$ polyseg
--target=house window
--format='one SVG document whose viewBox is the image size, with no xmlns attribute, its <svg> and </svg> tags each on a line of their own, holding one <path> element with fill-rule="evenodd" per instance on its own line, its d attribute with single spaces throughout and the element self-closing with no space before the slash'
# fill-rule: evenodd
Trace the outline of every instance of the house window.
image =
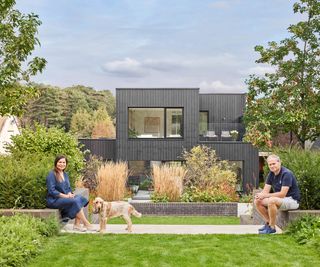
<svg viewBox="0 0 320 267">
<path fill-rule="evenodd" d="M 166 137 L 171 138 L 181 138 L 183 135 L 183 131 L 182 133 L 183 127 L 182 123 L 183 119 L 183 112 L 181 108 L 169 108 L 167 109 L 166 110 Z"/>
<path fill-rule="evenodd" d="M 131 138 L 181 138 L 183 135 L 183 108 L 128 108 L 128 137 Z"/>
<path fill-rule="evenodd" d="M 199 120 L 199 134 L 203 136 L 204 135 L 207 133 L 208 129 L 208 111 L 200 111 Z"/>
</svg>

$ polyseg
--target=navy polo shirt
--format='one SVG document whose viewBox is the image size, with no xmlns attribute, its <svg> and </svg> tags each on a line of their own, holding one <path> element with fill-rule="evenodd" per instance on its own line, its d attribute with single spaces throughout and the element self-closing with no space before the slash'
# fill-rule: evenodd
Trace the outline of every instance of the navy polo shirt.
<svg viewBox="0 0 320 267">
<path fill-rule="evenodd" d="M 282 186 L 288 186 L 289 188 L 286 197 L 291 197 L 295 200 L 300 201 L 300 191 L 298 187 L 297 181 L 295 177 L 292 172 L 288 169 L 284 167 L 281 167 L 281 169 L 278 175 L 276 175 L 272 172 L 269 172 L 266 182 L 266 184 L 267 184 L 271 185 L 275 193 L 276 192 L 280 192 Z"/>
</svg>

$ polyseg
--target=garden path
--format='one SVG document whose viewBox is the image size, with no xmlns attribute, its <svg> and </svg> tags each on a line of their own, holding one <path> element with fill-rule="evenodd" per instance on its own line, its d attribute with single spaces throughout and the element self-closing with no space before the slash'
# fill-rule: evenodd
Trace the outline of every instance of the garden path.
<svg viewBox="0 0 320 267">
<path fill-rule="evenodd" d="M 258 229 L 262 226 L 258 225 L 163 225 L 141 224 L 133 225 L 133 229 L 132 234 L 258 234 Z M 107 227 L 106 233 L 119 234 L 124 234 L 129 233 L 125 230 L 126 226 L 125 224 L 108 224 Z M 83 232 L 73 231 L 73 224 L 67 224 L 62 230 L 62 232 L 67 233 L 99 233 L 96 231 L 91 231 Z M 93 224 L 95 230 L 99 229 L 99 224 Z M 281 229 L 277 227 L 277 232 L 278 234 L 282 233 Z"/>
</svg>

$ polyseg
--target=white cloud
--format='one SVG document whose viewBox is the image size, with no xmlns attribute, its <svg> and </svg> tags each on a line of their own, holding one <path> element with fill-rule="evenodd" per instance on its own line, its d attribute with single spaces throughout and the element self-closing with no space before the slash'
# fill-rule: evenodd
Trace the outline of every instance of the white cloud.
<svg viewBox="0 0 320 267">
<path fill-rule="evenodd" d="M 216 80 L 211 82 L 203 81 L 199 84 L 201 94 L 202 93 L 244 93 L 245 91 L 245 86 L 240 84 L 234 84 L 232 85 L 226 84 L 219 80 Z"/>
<path fill-rule="evenodd" d="M 180 69 L 188 66 L 190 64 L 187 62 L 183 62 L 171 60 L 166 60 L 148 59 L 141 61 L 128 57 L 123 60 L 118 60 L 105 63 L 101 68 L 106 72 L 112 74 L 116 76 L 121 76 L 140 77 L 148 75 L 151 71 L 168 72 Z"/>
<path fill-rule="evenodd" d="M 117 76 L 121 76 L 138 77 L 145 76 L 146 74 L 145 70 L 143 68 L 142 64 L 138 61 L 134 59 L 128 58 L 123 59 L 125 60 L 119 60 L 113 61 L 106 63 L 102 66 L 102 68 L 105 72 L 116 75 Z"/>
<path fill-rule="evenodd" d="M 241 74 L 246 75 L 255 74 L 261 76 L 265 74 L 266 73 L 273 73 L 275 72 L 275 68 L 271 66 L 255 66 L 257 67 L 252 67 L 238 72 Z"/>
</svg>

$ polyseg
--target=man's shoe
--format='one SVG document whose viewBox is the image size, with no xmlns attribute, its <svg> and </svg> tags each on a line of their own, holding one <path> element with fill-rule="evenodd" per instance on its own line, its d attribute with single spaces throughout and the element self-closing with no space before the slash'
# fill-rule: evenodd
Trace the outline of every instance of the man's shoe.
<svg viewBox="0 0 320 267">
<path fill-rule="evenodd" d="M 263 231 L 259 231 L 259 234 L 272 234 L 276 233 L 276 229 L 269 226 L 264 230 Z"/>
<path fill-rule="evenodd" d="M 264 226 L 257 230 L 260 232 L 263 231 L 268 227 L 269 227 L 269 223 L 266 223 L 263 225 Z"/>
</svg>

